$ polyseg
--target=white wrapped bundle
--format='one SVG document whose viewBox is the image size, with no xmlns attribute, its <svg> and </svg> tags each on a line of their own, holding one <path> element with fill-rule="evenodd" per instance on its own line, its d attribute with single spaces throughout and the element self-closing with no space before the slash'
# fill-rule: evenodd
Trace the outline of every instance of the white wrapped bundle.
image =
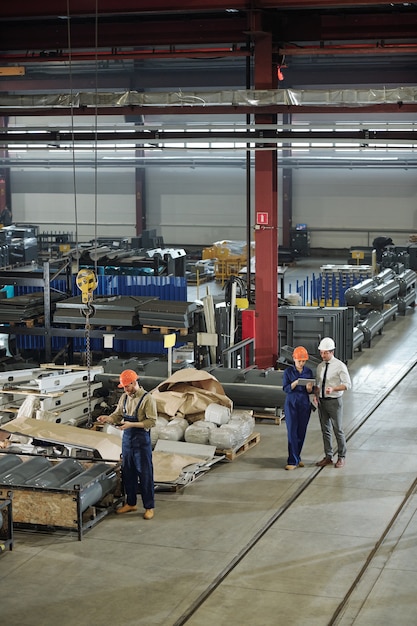
<svg viewBox="0 0 417 626">
<path fill-rule="evenodd" d="M 254 432 L 255 426 L 255 420 L 251 411 L 236 410 L 232 412 L 231 418 L 229 424 L 237 425 L 240 430 L 244 441 L 247 438 Z"/>
<path fill-rule="evenodd" d="M 178 441 L 183 441 L 184 437 L 184 432 L 181 426 L 177 423 L 169 422 L 166 426 L 162 427 L 159 431 L 159 439 L 163 440 Z"/>
<path fill-rule="evenodd" d="M 215 403 L 211 403 L 206 407 L 205 414 L 205 420 L 212 422 L 218 425 L 226 424 L 229 422 L 231 413 L 229 408 L 225 406 Z"/>
<path fill-rule="evenodd" d="M 213 423 L 202 420 L 200 420 L 188 426 L 184 434 L 184 438 L 186 442 L 191 443 L 196 443 L 205 445 L 209 444 L 210 434 L 211 430 L 217 430 L 217 426 Z"/>
<path fill-rule="evenodd" d="M 209 441 L 211 445 L 215 446 L 220 449 L 227 449 L 234 448 L 240 445 L 243 441 L 238 427 L 235 427 L 230 423 L 221 426 L 215 430 L 210 432 L 210 437 Z"/>
<path fill-rule="evenodd" d="M 176 425 L 180 427 L 183 433 L 184 434 L 189 425 L 186 419 L 178 417 L 173 417 L 169 422 L 170 425 Z"/>
<path fill-rule="evenodd" d="M 163 428 L 168 424 L 168 420 L 162 417 L 158 416 L 156 419 L 156 425 L 152 428 L 150 430 L 150 435 L 152 448 L 154 448 L 156 444 L 159 437 L 159 433 L 161 428 Z"/>
</svg>

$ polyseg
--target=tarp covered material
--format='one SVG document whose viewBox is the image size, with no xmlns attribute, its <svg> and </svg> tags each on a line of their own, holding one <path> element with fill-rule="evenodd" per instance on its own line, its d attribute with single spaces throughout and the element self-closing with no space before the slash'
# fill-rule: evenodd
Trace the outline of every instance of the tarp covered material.
<svg viewBox="0 0 417 626">
<path fill-rule="evenodd" d="M 190 423 L 204 418 L 206 409 L 209 404 L 218 404 L 233 409 L 233 402 L 227 397 L 222 386 L 218 380 L 208 372 L 191 368 L 185 368 L 176 372 L 170 377 L 161 383 L 151 392 L 157 403 L 158 414 L 170 417 L 179 416 L 184 417 Z"/>
<path fill-rule="evenodd" d="M 271 105 L 318 106 L 350 107 L 355 108 L 377 104 L 406 104 L 415 103 L 417 99 L 417 85 L 388 88 L 330 89 L 315 89 L 239 90 L 172 92 L 145 92 L 129 91 L 121 93 L 107 92 L 87 92 L 68 94 L 0 94 L 0 108 L 37 108 L 41 109 L 48 108 L 123 107 L 127 106 L 198 107 L 228 105 L 233 107 L 247 105 L 260 108 Z"/>
<path fill-rule="evenodd" d="M 153 453 L 154 479 L 156 483 L 172 483 L 185 485 L 193 481 L 196 477 L 209 470 L 218 460 L 222 460 L 225 457 L 219 455 L 215 456 L 216 450 L 215 446 L 195 444 L 183 442 L 158 440 Z"/>
<path fill-rule="evenodd" d="M 154 480 L 156 483 L 161 482 L 176 482 L 189 467 L 191 473 L 196 474 L 204 468 L 204 461 L 200 458 L 189 455 L 182 455 L 159 451 L 153 451 Z"/>
<path fill-rule="evenodd" d="M 114 435 L 91 430 L 83 429 L 63 424 L 57 424 L 47 421 L 29 418 L 25 418 L 19 417 L 1 426 L 1 429 L 13 434 L 20 434 L 34 439 L 71 446 L 75 448 L 85 449 L 97 451 L 103 460 L 119 461 L 121 454 L 121 439 Z"/>
</svg>

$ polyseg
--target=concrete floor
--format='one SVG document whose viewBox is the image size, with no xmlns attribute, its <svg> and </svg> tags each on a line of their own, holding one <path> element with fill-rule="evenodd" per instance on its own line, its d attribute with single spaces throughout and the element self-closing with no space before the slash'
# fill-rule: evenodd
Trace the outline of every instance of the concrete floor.
<svg viewBox="0 0 417 626">
<path fill-rule="evenodd" d="M 415 416 L 415 376 L 406 374 L 417 362 L 417 316 L 411 308 L 406 314 L 388 322 L 382 334 L 348 363 L 354 389 L 345 394 L 345 429 L 349 440 L 346 468 L 337 470 L 332 466 L 320 470 L 314 463 L 324 455 L 317 413 L 312 414 L 304 450 L 305 468 L 286 472 L 286 423 L 257 422 L 261 442 L 231 462 L 220 463 L 178 493 L 157 493 L 155 519 L 143 521 L 141 511 L 123 516 L 108 515 L 79 541 L 72 535 L 15 531 L 14 549 L 0 555 L 1 621 L 8 626 L 152 625 L 175 626 L 240 626 L 324 626 L 330 624 L 362 626 L 409 626 L 417 623 L 417 514 L 417 444 Z M 315 261 L 310 259 L 298 262 L 292 274 L 309 272 Z"/>
</svg>

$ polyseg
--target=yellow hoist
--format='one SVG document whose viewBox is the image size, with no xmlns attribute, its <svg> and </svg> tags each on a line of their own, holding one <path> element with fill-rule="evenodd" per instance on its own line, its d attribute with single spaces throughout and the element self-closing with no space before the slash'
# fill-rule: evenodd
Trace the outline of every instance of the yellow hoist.
<svg viewBox="0 0 417 626">
<path fill-rule="evenodd" d="M 87 384 L 88 414 L 87 427 L 91 428 L 92 424 L 91 407 L 91 382 L 90 378 L 91 362 L 91 355 L 90 332 L 91 327 L 90 322 L 90 318 L 94 315 L 95 311 L 93 304 L 93 291 L 98 287 L 98 282 L 95 273 L 89 269 L 80 269 L 76 278 L 76 283 L 82 294 L 82 303 L 86 306 L 81 311 L 85 318 L 85 336 L 86 342 L 85 346 L 86 350 L 86 363 L 88 378 Z"/>
</svg>

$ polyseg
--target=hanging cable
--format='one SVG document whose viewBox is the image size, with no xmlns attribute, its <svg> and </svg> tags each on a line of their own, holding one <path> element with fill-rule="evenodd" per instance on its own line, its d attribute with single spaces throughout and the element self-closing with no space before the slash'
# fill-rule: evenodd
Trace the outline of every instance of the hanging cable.
<svg viewBox="0 0 417 626">
<path fill-rule="evenodd" d="M 98 166 L 98 0 L 96 0 L 95 7 L 95 119 L 94 134 L 95 138 L 94 145 L 94 231 L 95 253 L 94 255 L 95 259 L 94 264 L 96 276 L 98 275 L 97 269 L 98 263 L 98 256 L 97 252 L 98 242 Z"/>
<path fill-rule="evenodd" d="M 72 64 L 72 53 L 71 30 L 71 21 L 69 4 L 71 0 L 67 0 L 67 30 L 68 48 L 69 52 L 68 56 L 69 62 L 70 99 L 70 109 L 71 131 L 72 159 L 73 184 L 74 200 L 75 239 L 76 263 L 77 273 L 79 268 L 79 251 L 78 228 L 78 216 L 77 195 L 76 172 L 75 147 L 74 111 L 73 83 Z"/>
<path fill-rule="evenodd" d="M 95 273 L 91 270 L 79 270 L 79 256 L 78 215 L 76 177 L 75 140 L 74 112 L 73 103 L 72 51 L 71 38 L 71 25 L 69 5 L 69 0 L 67 0 L 67 17 L 70 83 L 71 105 L 71 120 L 72 154 L 74 199 L 75 229 L 76 262 L 77 274 L 76 282 L 82 293 L 82 301 L 85 306 L 81 313 L 85 316 L 85 357 L 87 373 L 87 394 L 88 410 L 87 427 L 92 428 L 91 391 L 91 342 L 90 333 L 91 327 L 90 318 L 94 315 L 95 311 L 93 305 L 93 293 L 97 286 L 97 260 L 95 260 Z M 95 38 L 96 60 L 96 86 L 95 119 L 95 188 L 94 192 L 95 204 L 95 245 L 97 245 L 97 95 L 98 91 L 97 84 L 97 34 L 98 30 L 97 26 L 98 12 L 97 0 L 96 1 L 96 15 Z"/>
<path fill-rule="evenodd" d="M 98 29 L 98 0 L 96 0 L 95 9 L 95 92 L 94 145 L 94 248 L 95 252 L 94 257 L 94 272 L 87 270 L 82 270 L 77 273 L 77 283 L 82 292 L 82 298 L 83 302 L 86 306 L 83 312 L 85 316 L 85 349 L 87 376 L 87 396 L 88 410 L 87 427 L 92 428 L 91 378 L 91 367 L 92 363 L 91 352 L 91 339 L 90 332 L 91 328 L 90 317 L 94 316 L 95 310 L 93 304 L 93 293 L 97 286 L 97 278 L 98 256 L 97 252 L 98 240 L 97 226 L 98 216 L 98 169 L 97 165 L 98 129 Z"/>
</svg>

